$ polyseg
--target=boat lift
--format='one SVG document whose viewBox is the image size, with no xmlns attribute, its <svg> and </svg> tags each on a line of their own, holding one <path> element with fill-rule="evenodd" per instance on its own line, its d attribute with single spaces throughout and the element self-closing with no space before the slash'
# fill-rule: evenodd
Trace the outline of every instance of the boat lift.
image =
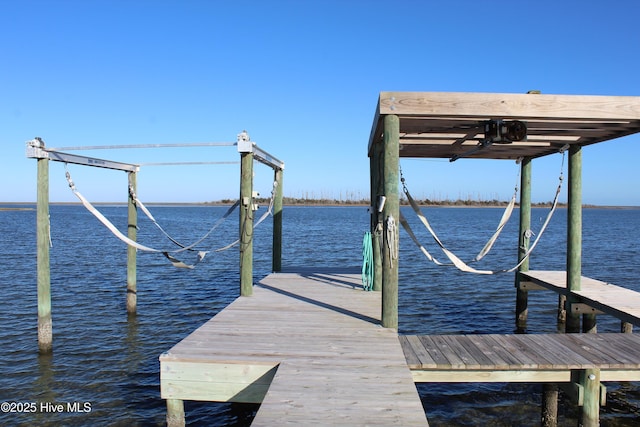
<svg viewBox="0 0 640 427">
<path fill-rule="evenodd" d="M 257 146 L 250 138 L 246 131 L 242 131 L 237 137 L 236 142 L 220 142 L 124 145 L 46 148 L 43 138 L 37 137 L 26 143 L 26 157 L 38 160 L 37 191 L 37 271 L 38 307 L 38 340 L 40 353 L 45 354 L 52 352 L 52 335 L 50 273 L 49 172 L 49 161 L 53 161 L 122 171 L 127 172 L 131 189 L 128 199 L 128 217 L 127 238 L 135 243 L 137 236 L 137 208 L 133 194 L 137 191 L 137 175 L 142 165 L 191 165 L 240 163 L 240 295 L 249 297 L 252 293 L 253 281 L 253 199 L 256 194 L 253 190 L 253 159 L 274 169 L 273 214 L 273 271 L 277 272 L 281 270 L 282 238 L 282 183 L 284 162 Z M 82 150 L 184 147 L 202 147 L 205 146 L 236 146 L 241 158 L 241 162 L 179 162 L 134 164 L 68 153 L 64 151 Z M 136 272 L 137 252 L 134 246 L 128 245 L 127 260 L 127 313 L 135 316 L 137 308 L 137 285 Z"/>
</svg>

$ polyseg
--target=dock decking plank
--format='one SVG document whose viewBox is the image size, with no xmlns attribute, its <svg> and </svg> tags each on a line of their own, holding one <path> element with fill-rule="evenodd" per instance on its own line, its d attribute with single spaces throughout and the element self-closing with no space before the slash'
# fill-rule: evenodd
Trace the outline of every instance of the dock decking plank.
<svg viewBox="0 0 640 427">
<path fill-rule="evenodd" d="M 588 354 L 593 361 L 596 356 L 602 360 L 607 360 L 610 368 L 626 367 L 632 365 L 638 365 L 639 361 L 637 355 L 640 351 L 640 347 L 637 343 L 635 348 L 627 346 L 631 334 L 622 334 L 618 337 L 614 337 L 609 334 L 588 334 L 594 336 L 585 337 L 584 334 L 568 334 L 571 335 L 567 338 L 568 344 L 576 343 L 579 349 Z"/>
<path fill-rule="evenodd" d="M 433 341 L 433 336 L 418 336 L 418 337 L 424 348 L 429 355 L 431 359 L 435 362 L 436 367 L 450 367 L 452 366 L 449 360 L 446 356 L 440 349 L 438 343 Z"/>
<path fill-rule="evenodd" d="M 485 340 L 490 347 L 493 354 L 497 355 L 500 360 L 507 364 L 505 369 L 517 369 L 522 368 L 522 362 L 512 353 L 508 350 L 504 348 L 501 342 L 497 339 L 496 335 L 477 335 L 478 339 Z"/>
<path fill-rule="evenodd" d="M 558 343 L 554 336 L 557 334 L 534 334 L 523 336 L 523 338 L 531 341 L 540 354 L 547 360 L 549 361 L 552 369 L 579 369 L 587 366 L 591 366 L 591 360 L 584 358 L 582 354 L 576 353 L 568 353 L 562 348 L 558 348 Z"/>
<path fill-rule="evenodd" d="M 490 363 L 495 363 L 495 360 L 492 360 L 489 355 L 482 351 L 474 342 L 471 336 L 466 335 L 462 335 L 457 339 L 460 343 L 471 356 L 475 362 L 475 364 L 468 367 L 471 368 L 478 368 L 482 366 L 486 365 Z"/>
<path fill-rule="evenodd" d="M 495 369 L 500 369 L 504 370 L 508 369 L 510 365 L 509 361 L 503 359 L 500 355 L 499 348 L 496 347 L 496 343 L 492 341 L 490 342 L 482 337 L 481 335 L 468 335 L 469 341 L 471 341 L 475 347 L 485 355 L 488 361 L 482 365 L 485 366 L 492 365 L 496 367 Z"/>
<path fill-rule="evenodd" d="M 519 347 L 522 351 L 526 351 L 530 353 L 535 359 L 540 361 L 541 365 L 546 367 L 548 369 L 554 369 L 558 364 L 558 363 L 553 354 L 549 354 L 546 348 L 538 345 L 531 345 L 535 343 L 531 336 L 526 336 L 518 334 L 513 336 L 514 344 Z"/>
<path fill-rule="evenodd" d="M 416 367 L 421 366 L 437 366 L 436 362 L 426 350 L 423 344 L 417 336 L 410 335 L 412 336 L 404 336 L 400 337 L 406 339 L 410 349 L 412 353 L 416 355 L 417 361 L 414 360 Z"/>
<path fill-rule="evenodd" d="M 518 360 L 522 369 L 532 369 L 547 368 L 549 367 L 543 364 L 543 359 L 536 359 L 533 354 L 529 354 L 521 349 L 523 346 L 516 343 L 511 336 L 492 335 L 492 338 L 516 359 Z"/>
<path fill-rule="evenodd" d="M 451 349 L 462 361 L 466 369 L 470 369 L 477 368 L 481 366 L 481 364 L 471 352 L 467 350 L 464 344 L 468 344 L 465 340 L 463 335 L 456 339 L 453 339 L 449 336 L 442 336 L 443 339 L 448 345 Z"/>
<path fill-rule="evenodd" d="M 451 367 L 455 369 L 462 369 L 466 368 L 466 364 L 462 358 L 449 343 L 444 336 L 438 335 L 432 335 L 430 337 L 432 341 L 437 347 L 440 353 L 448 360 Z"/>
</svg>

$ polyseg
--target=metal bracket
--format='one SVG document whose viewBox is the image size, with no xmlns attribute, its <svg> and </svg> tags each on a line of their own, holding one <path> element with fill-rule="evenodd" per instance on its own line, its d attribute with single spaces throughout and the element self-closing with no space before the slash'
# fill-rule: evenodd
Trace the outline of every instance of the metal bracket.
<svg viewBox="0 0 640 427">
<path fill-rule="evenodd" d="M 378 204 L 377 211 L 378 213 L 382 213 L 383 212 L 386 201 L 386 196 L 382 195 L 378 197 Z"/>
<path fill-rule="evenodd" d="M 244 130 L 239 134 L 237 136 L 237 148 L 238 152 L 243 153 L 249 153 L 253 152 L 253 142 L 251 142 L 250 137 L 246 130 Z"/>
<path fill-rule="evenodd" d="M 44 141 L 39 137 L 37 137 L 32 140 L 26 142 L 27 145 L 26 150 L 26 157 L 31 158 L 44 159 L 49 158 L 48 151 L 44 150 L 45 146 Z"/>
<path fill-rule="evenodd" d="M 276 169 L 284 170 L 284 162 L 278 159 L 259 147 L 253 142 L 251 141 L 247 131 L 243 131 L 237 135 L 237 149 L 239 153 L 253 153 L 255 159 L 266 165 Z"/>
</svg>

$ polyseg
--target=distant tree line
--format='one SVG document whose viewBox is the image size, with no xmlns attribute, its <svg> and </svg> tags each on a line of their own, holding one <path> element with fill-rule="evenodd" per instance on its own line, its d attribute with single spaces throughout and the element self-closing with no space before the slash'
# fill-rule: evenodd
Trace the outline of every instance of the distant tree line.
<svg viewBox="0 0 640 427">
<path fill-rule="evenodd" d="M 315 206 L 328 205 L 332 206 L 336 205 L 341 206 L 369 206 L 370 202 L 368 198 L 354 199 L 315 198 L 292 197 L 283 196 L 283 205 L 308 205 Z M 415 201 L 422 206 L 440 206 L 445 207 L 449 206 L 468 207 L 503 207 L 508 205 L 508 201 L 501 201 L 496 199 L 488 200 L 459 199 L 455 200 L 433 200 L 427 198 Z M 260 197 L 253 201 L 263 206 L 270 204 L 270 198 Z M 237 200 L 229 199 L 225 199 L 215 202 L 210 202 L 207 204 L 233 204 Z M 532 207 L 550 207 L 553 202 L 539 202 L 537 203 L 532 203 Z M 409 204 L 405 197 L 401 197 L 400 204 L 405 205 Z M 566 203 L 559 203 L 558 206 L 566 206 Z M 520 204 L 516 202 L 516 207 Z"/>
</svg>

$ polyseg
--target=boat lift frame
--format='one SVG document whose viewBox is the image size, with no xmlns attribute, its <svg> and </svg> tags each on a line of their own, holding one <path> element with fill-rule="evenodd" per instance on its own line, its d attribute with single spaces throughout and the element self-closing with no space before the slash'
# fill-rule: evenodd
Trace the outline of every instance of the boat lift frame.
<svg viewBox="0 0 640 427">
<path fill-rule="evenodd" d="M 63 150 L 126 149 L 135 148 L 197 147 L 208 146 L 236 146 L 241 156 L 240 191 L 241 205 L 240 216 L 240 295 L 245 296 L 252 295 L 253 277 L 252 255 L 253 251 L 253 218 L 252 211 L 254 194 L 253 189 L 253 163 L 254 159 L 274 169 L 273 237 L 273 272 L 281 271 L 282 237 L 282 183 L 284 162 L 257 146 L 250 138 L 245 130 L 237 136 L 237 142 L 223 142 L 152 144 L 47 148 L 42 138 L 37 137 L 27 142 L 26 157 L 38 160 L 37 190 L 37 281 L 38 315 L 38 337 L 39 353 L 44 354 L 51 353 L 53 348 L 51 305 L 50 262 L 49 161 L 53 161 L 123 171 L 128 173 L 129 181 L 134 193 L 137 192 L 137 174 L 140 170 L 141 165 L 190 165 L 239 163 L 237 162 L 177 162 L 138 164 L 126 163 L 68 153 Z M 129 316 L 135 316 L 137 309 L 137 252 L 135 247 L 127 246 L 127 312 Z M 130 193 L 128 199 L 128 225 L 127 237 L 133 241 L 137 240 L 137 207 Z"/>
</svg>

